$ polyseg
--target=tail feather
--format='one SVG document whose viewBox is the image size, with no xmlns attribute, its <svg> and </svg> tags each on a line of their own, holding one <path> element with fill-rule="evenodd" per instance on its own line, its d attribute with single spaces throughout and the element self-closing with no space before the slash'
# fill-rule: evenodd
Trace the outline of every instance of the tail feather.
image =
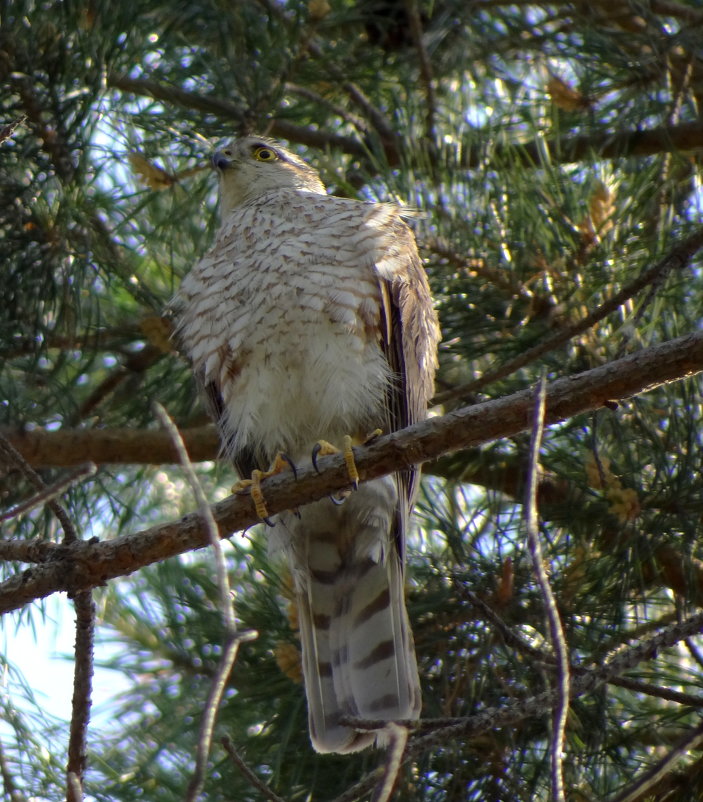
<svg viewBox="0 0 703 802">
<path fill-rule="evenodd" d="M 391 533 L 393 514 L 388 484 L 380 484 L 363 494 L 363 487 L 340 507 L 332 509 L 329 501 L 311 505 L 301 519 L 288 519 L 290 554 L 297 581 L 296 590 L 311 738 L 316 751 L 345 753 L 361 750 L 376 741 L 378 732 L 359 731 L 339 723 L 342 716 L 387 720 L 418 718 L 421 704 L 419 681 L 411 631 L 405 605 L 403 567 Z"/>
</svg>

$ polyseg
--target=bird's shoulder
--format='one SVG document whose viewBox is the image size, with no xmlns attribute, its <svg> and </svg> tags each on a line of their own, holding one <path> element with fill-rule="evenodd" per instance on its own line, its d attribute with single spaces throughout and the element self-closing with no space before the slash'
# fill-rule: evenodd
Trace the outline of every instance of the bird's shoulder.
<svg viewBox="0 0 703 802">
<path fill-rule="evenodd" d="M 313 222 L 318 225 L 332 225 L 346 221 L 358 224 L 368 223 L 373 226 L 379 226 L 400 221 L 402 210 L 397 204 L 358 200 L 310 191 L 302 189 L 282 188 L 269 191 L 234 209 L 223 217 L 223 231 L 231 230 L 235 231 L 253 225 L 260 225 L 264 220 L 274 222 L 289 222 L 299 225 Z"/>
</svg>

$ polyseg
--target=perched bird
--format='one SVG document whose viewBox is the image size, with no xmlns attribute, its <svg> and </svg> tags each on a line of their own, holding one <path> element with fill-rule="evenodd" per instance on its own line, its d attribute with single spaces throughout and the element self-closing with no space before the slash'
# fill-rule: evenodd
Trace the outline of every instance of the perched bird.
<svg viewBox="0 0 703 802">
<path fill-rule="evenodd" d="M 220 181 L 221 226 L 211 249 L 186 276 L 174 301 L 177 337 L 192 365 L 221 433 L 223 449 L 243 477 L 270 466 L 281 452 L 291 464 L 309 459 L 317 442 L 363 442 L 373 430 L 395 431 L 423 418 L 432 392 L 439 332 L 426 278 L 412 233 L 395 205 L 357 201 L 328 196 L 318 174 L 296 155 L 270 139 L 250 136 L 232 142 L 212 156 Z M 404 541 L 418 476 L 414 469 L 361 484 L 346 500 L 325 499 L 277 516 L 270 537 L 288 556 L 298 611 L 311 740 L 317 752 L 355 752 L 373 743 L 377 734 L 340 724 L 340 716 L 393 720 L 419 717 L 421 702 L 417 666 L 404 597 Z"/>
</svg>

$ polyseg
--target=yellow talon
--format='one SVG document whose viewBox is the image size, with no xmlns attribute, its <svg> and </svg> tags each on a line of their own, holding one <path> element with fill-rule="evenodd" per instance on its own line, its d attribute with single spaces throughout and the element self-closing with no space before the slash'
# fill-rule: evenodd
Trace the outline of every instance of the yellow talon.
<svg viewBox="0 0 703 802">
<path fill-rule="evenodd" d="M 262 490 L 260 485 L 263 478 L 268 474 L 258 470 L 253 470 L 251 478 L 251 488 L 250 492 L 257 514 L 260 519 L 265 520 L 269 518 L 268 510 L 267 510 Z"/>
<path fill-rule="evenodd" d="M 371 433 L 369 433 L 366 437 L 363 442 L 364 445 L 371 443 L 383 434 L 383 430 L 379 428 L 375 428 Z"/>
<path fill-rule="evenodd" d="M 252 471 L 251 478 L 239 480 L 232 488 L 232 492 L 235 493 L 246 488 L 250 488 L 250 494 L 259 518 L 270 525 L 269 516 L 261 486 L 261 481 L 270 476 L 280 473 L 288 468 L 292 469 L 295 475 L 296 472 L 295 467 L 289 459 L 279 452 L 275 456 L 274 461 L 271 467 L 268 471 L 263 471 L 256 469 Z"/>
<path fill-rule="evenodd" d="M 344 457 L 348 475 L 355 489 L 358 487 L 359 479 L 359 475 L 355 463 L 352 446 L 352 437 L 346 434 L 343 439 L 344 449 Z"/>
<path fill-rule="evenodd" d="M 345 435 L 343 439 L 343 451 L 346 468 L 351 483 L 355 489 L 358 487 L 359 479 L 359 475 L 355 463 L 352 446 L 353 442 L 351 435 Z M 318 472 L 317 463 L 317 457 L 339 453 L 340 449 L 325 440 L 318 441 L 313 449 L 312 459 L 313 465 Z M 374 432 L 373 436 L 377 436 Z"/>
</svg>

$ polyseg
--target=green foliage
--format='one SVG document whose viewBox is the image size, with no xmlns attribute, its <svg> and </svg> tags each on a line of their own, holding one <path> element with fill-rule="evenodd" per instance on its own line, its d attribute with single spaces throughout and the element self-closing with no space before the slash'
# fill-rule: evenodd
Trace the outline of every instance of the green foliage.
<svg viewBox="0 0 703 802">
<path fill-rule="evenodd" d="M 5 0 L 0 6 L 1 124 L 16 126 L 0 135 L 0 295 L 0 423 L 10 429 L 156 429 L 151 402 L 159 400 L 183 429 L 205 420 L 187 366 L 159 334 L 159 320 L 182 276 L 208 246 L 216 226 L 215 189 L 206 161 L 218 139 L 255 130 L 279 136 L 319 168 L 326 183 L 337 194 L 402 202 L 421 211 L 413 219 L 444 329 L 438 394 L 473 380 L 575 323 L 652 265 L 700 224 L 701 8 L 691 0 L 667 3 L 518 4 L 383 0 L 138 2 Z M 703 599 L 699 529 L 703 508 L 700 379 L 694 376 L 549 428 L 542 451 L 541 536 L 573 663 L 589 667 L 690 613 Z M 460 716 L 534 696 L 553 684 L 549 665 L 511 643 L 465 593 L 476 592 L 528 645 L 550 653 L 544 606 L 524 544 L 522 506 L 528 437 L 516 436 L 428 465 L 410 557 L 409 607 L 420 661 L 426 717 Z M 110 586 L 101 598 L 98 661 L 130 678 L 130 690 L 115 701 L 114 724 L 89 738 L 88 796 L 103 800 L 181 800 L 191 777 L 200 719 L 224 639 L 210 557 L 200 553 L 158 564 Z M 220 711 L 205 793 L 207 799 L 262 800 L 216 742 L 227 734 L 260 778 L 287 800 L 333 800 L 380 763 L 377 752 L 347 757 L 314 755 L 308 743 L 303 688 L 279 667 L 281 653 L 294 654 L 298 640 L 286 612 L 286 577 L 266 554 L 264 531 L 247 540 L 235 535 L 228 555 L 239 622 L 260 635 L 242 646 Z M 651 686 L 649 692 L 608 684 L 572 702 L 567 728 L 567 799 L 606 799 L 667 753 L 697 724 L 695 706 L 659 697 L 657 687 L 697 695 L 702 673 L 699 638 L 660 651 L 626 675 Z M 550 714 L 547 709 L 512 726 L 452 738 L 414 755 L 399 775 L 399 800 L 523 800 L 548 798 Z M 529 387 L 541 376 L 567 376 L 701 327 L 701 255 L 658 280 L 584 333 L 443 409 Z M 194 506 L 175 467 L 110 465 L 62 499 L 83 533 L 109 537 L 183 514 Z M 63 745 L 51 723 L 26 721 L 6 707 L 10 730 L 0 731 L 8 774 L 26 797 L 58 798 Z M 648 799 L 686 800 L 701 784 L 700 763 L 688 758 L 670 769 Z M 40 510 L 11 523 L 8 538 L 61 537 L 52 517 Z M 224 495 L 232 477 L 208 462 L 199 468 L 209 499 Z M 34 492 L 10 467 L 0 481 L 7 507 Z M 41 469 L 47 484 L 64 474 L 60 468 Z"/>
</svg>

